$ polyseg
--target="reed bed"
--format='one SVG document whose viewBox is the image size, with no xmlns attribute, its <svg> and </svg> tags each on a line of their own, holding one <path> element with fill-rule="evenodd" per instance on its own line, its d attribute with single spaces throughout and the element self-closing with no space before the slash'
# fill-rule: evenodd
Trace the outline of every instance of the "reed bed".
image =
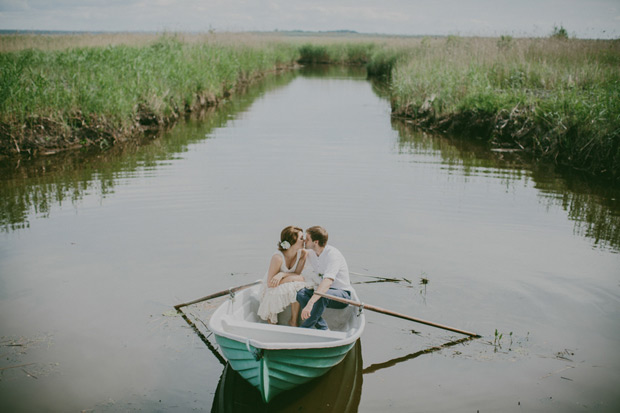
<svg viewBox="0 0 620 413">
<path fill-rule="evenodd" d="M 237 87 L 262 73 L 297 62 L 365 65 L 370 76 L 383 77 L 389 83 L 393 114 L 408 118 L 421 127 L 473 135 L 499 147 L 527 151 L 541 158 L 599 175 L 620 180 L 620 41 L 578 40 L 555 36 L 543 39 L 483 38 L 417 38 L 374 36 L 287 36 L 280 34 L 198 34 L 119 34 L 48 36 L 0 36 L 0 150 L 5 153 L 22 149 L 57 145 L 73 138 L 73 143 L 86 144 L 108 142 L 143 129 L 150 124 L 161 124 L 197 107 L 214 104 Z M 65 137 L 55 143 L 54 134 Z M 89 134 L 99 136 L 98 140 L 89 139 Z"/>
<path fill-rule="evenodd" d="M 132 113 L 140 105 L 146 105 L 157 113 L 170 114 L 178 106 L 192 105 L 198 95 L 219 95 L 231 90 L 239 83 L 253 76 L 294 60 L 297 52 L 292 48 L 276 47 L 253 48 L 244 46 L 230 47 L 209 44 L 187 45 L 173 38 L 165 38 L 146 47 L 120 46 L 100 48 L 79 48 L 63 51 L 47 52 L 36 50 L 0 54 L 0 65 L 3 71 L 0 107 L 3 116 L 22 121 L 32 115 L 50 117 L 67 115 L 80 111 L 85 114 L 93 114 L 120 120 L 128 113 Z"/>
<path fill-rule="evenodd" d="M 441 40 L 429 41 L 410 50 L 410 58 L 395 67 L 391 78 L 393 114 L 412 118 L 422 126 L 443 130 L 465 131 L 489 141 L 497 146 L 525 150 L 543 158 L 597 175 L 606 175 L 618 180 L 620 175 L 620 42 L 557 39 L 514 39 L 507 37 L 496 39 L 467 39 L 451 37 Z"/>
<path fill-rule="evenodd" d="M 295 46 L 267 41 L 252 43 L 222 44 L 212 38 L 189 42 L 171 34 L 147 40 L 141 36 L 130 40 L 144 43 L 138 46 L 128 41 L 111 46 L 99 47 L 58 47 L 64 42 L 74 43 L 77 39 L 53 38 L 48 49 L 32 48 L 0 53 L 0 145 L 3 152 L 92 144 L 106 146 L 151 127 L 158 127 L 175 119 L 180 115 L 198 108 L 215 104 L 239 86 L 264 73 L 295 62 L 298 55 Z"/>
</svg>

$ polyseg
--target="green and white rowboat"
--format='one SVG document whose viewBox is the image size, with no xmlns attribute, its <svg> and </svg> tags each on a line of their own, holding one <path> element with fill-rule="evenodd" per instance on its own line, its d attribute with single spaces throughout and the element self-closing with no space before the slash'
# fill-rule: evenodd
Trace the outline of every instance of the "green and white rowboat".
<svg viewBox="0 0 620 413">
<path fill-rule="evenodd" d="M 361 335 L 365 325 L 365 317 L 357 307 L 349 306 L 343 309 L 327 309 L 323 315 L 329 326 L 330 330 L 321 330 L 292 327 L 285 325 L 290 317 L 290 310 L 283 312 L 278 325 L 271 325 L 259 319 L 257 313 L 262 285 L 258 284 L 239 292 L 219 306 L 208 322 L 208 327 L 215 335 L 216 340 L 232 368 L 251 384 L 258 389 L 264 401 L 268 402 L 281 392 L 292 389 L 326 373 L 334 366 L 341 362 Z M 359 301 L 355 291 L 352 291 L 352 300 Z"/>
<path fill-rule="evenodd" d="M 363 379 L 363 365 L 361 344 L 359 338 L 341 362 L 329 370 L 326 374 L 290 391 L 282 393 L 276 397 L 268 404 L 264 403 L 258 391 L 244 379 L 227 362 L 222 373 L 213 400 L 211 413 L 245 413 L 249 412 L 276 413 L 321 412 L 358 413 L 361 398 Z"/>
</svg>

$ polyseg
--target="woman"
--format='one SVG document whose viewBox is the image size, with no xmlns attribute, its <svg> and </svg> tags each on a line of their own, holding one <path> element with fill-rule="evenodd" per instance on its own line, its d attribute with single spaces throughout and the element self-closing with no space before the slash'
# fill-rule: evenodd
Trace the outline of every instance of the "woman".
<svg viewBox="0 0 620 413">
<path fill-rule="evenodd" d="M 278 314 L 291 305 L 291 318 L 288 325 L 298 326 L 298 316 L 300 308 L 299 304 L 296 300 L 297 291 L 305 286 L 304 278 L 300 275 L 305 264 L 307 252 L 303 248 L 304 244 L 303 229 L 293 226 L 288 226 L 282 230 L 277 250 L 271 258 L 263 289 L 263 294 L 258 311 L 258 316 L 272 324 L 278 324 Z"/>
</svg>

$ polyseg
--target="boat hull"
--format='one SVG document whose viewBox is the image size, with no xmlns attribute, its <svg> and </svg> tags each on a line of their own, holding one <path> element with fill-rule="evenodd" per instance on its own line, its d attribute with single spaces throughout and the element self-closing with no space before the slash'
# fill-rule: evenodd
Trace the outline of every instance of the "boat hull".
<svg viewBox="0 0 620 413">
<path fill-rule="evenodd" d="M 311 381 L 288 392 L 284 392 L 267 404 L 263 401 L 260 392 L 227 363 L 222 372 L 213 401 L 212 412 L 217 413 L 261 412 L 282 413 L 328 411 L 345 413 L 358 411 L 361 395 L 363 380 L 362 372 L 363 368 L 360 339 L 355 344 L 342 361 L 322 376 Z"/>
<path fill-rule="evenodd" d="M 257 285 L 242 292 L 221 305 L 209 320 L 209 329 L 215 334 L 215 338 L 223 354 L 232 368 L 253 386 L 258 389 L 264 402 L 269 402 L 280 393 L 295 388 L 323 375 L 343 360 L 359 338 L 364 328 L 365 319 L 358 309 L 351 306 L 344 309 L 327 309 L 324 316 L 331 330 L 320 330 L 268 324 L 258 319 L 256 311 L 260 302 L 261 285 Z"/>
<path fill-rule="evenodd" d="M 336 347 L 303 349 L 260 349 L 232 339 L 216 335 L 216 340 L 220 348 L 234 370 L 238 372 L 244 379 L 258 389 L 264 401 L 268 402 L 280 393 L 297 387 L 323 375 L 333 367 L 342 361 L 355 343 L 351 343 Z"/>
</svg>

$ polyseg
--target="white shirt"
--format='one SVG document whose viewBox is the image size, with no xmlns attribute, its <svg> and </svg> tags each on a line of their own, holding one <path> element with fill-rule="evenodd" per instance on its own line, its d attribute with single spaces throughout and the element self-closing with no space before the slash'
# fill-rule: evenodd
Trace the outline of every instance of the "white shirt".
<svg viewBox="0 0 620 413">
<path fill-rule="evenodd" d="M 331 286 L 333 288 L 351 291 L 352 289 L 350 282 L 349 270 L 345 259 L 339 250 L 334 247 L 327 245 L 319 256 L 312 250 L 308 250 L 308 255 L 307 259 L 311 266 L 313 271 L 313 283 L 317 285 L 325 278 L 329 278 L 334 280 Z"/>
</svg>

